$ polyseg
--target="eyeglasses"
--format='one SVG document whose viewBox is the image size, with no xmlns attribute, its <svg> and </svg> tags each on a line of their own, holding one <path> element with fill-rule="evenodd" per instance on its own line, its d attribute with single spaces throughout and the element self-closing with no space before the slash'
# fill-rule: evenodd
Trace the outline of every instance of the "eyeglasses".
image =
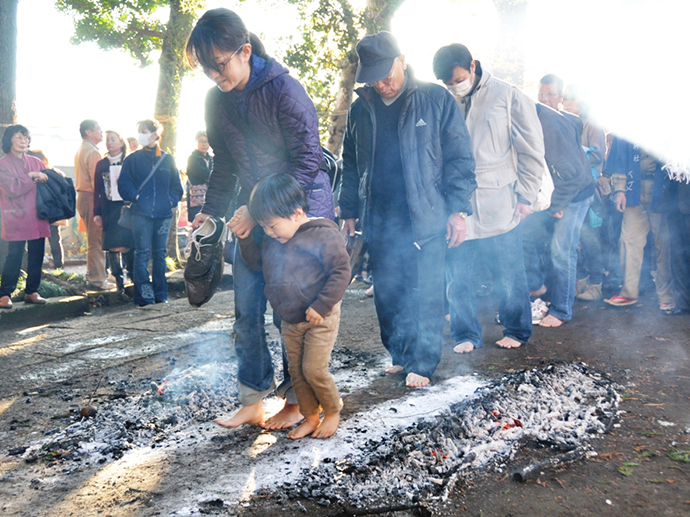
<svg viewBox="0 0 690 517">
<path fill-rule="evenodd" d="M 555 93 L 539 93 L 538 96 L 538 98 L 542 99 L 543 98 L 555 98 L 560 97 L 560 95 Z"/>
<path fill-rule="evenodd" d="M 228 64 L 247 43 L 244 43 L 227 59 L 224 61 L 216 64 L 217 71 L 222 74 L 225 70 Z M 206 67 L 202 67 L 203 72 L 209 76 L 212 69 Z"/>
<path fill-rule="evenodd" d="M 391 81 L 393 76 L 395 72 L 396 65 L 398 61 L 396 59 L 391 70 L 391 71 L 388 76 L 383 79 L 376 81 L 368 83 L 364 83 L 368 86 L 376 88 L 379 84 L 386 86 L 390 86 Z"/>
</svg>

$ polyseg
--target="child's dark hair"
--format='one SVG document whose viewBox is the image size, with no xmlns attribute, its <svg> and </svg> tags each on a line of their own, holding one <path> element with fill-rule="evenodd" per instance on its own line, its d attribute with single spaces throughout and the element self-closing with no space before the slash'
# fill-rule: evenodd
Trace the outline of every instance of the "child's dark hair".
<svg viewBox="0 0 690 517">
<path fill-rule="evenodd" d="M 302 208 L 306 214 L 309 208 L 304 189 L 293 177 L 285 173 L 276 173 L 261 179 L 254 188 L 251 194 L 248 208 L 253 219 L 259 224 L 264 224 L 276 218 L 287 218 L 293 215 L 298 208 Z"/>
</svg>

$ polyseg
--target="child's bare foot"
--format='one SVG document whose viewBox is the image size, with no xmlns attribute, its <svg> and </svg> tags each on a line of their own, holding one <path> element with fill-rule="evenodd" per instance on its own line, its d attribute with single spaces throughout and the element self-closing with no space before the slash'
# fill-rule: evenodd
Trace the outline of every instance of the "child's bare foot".
<svg viewBox="0 0 690 517">
<path fill-rule="evenodd" d="M 315 414 L 304 418 L 305 421 L 299 426 L 288 433 L 287 437 L 294 440 L 302 438 L 312 434 L 319 426 L 320 422 L 319 415 Z"/>
<path fill-rule="evenodd" d="M 214 420 L 219 426 L 234 428 L 244 424 L 261 424 L 264 419 L 263 401 L 261 399 L 259 402 L 247 406 L 243 406 L 240 410 L 231 417 L 227 419 L 222 419 L 218 418 Z"/>
<path fill-rule="evenodd" d="M 496 342 L 496 345 L 502 348 L 508 349 L 519 348 L 522 343 L 510 337 L 506 336 L 500 340 Z"/>
<path fill-rule="evenodd" d="M 304 418 L 299 411 L 299 406 L 295 404 L 287 404 L 277 413 L 265 421 L 261 426 L 265 429 L 271 430 L 284 429 L 291 427 L 303 420 Z"/>
<path fill-rule="evenodd" d="M 426 377 L 413 373 L 409 373 L 406 378 L 406 386 L 411 387 L 417 388 L 426 386 L 430 383 L 430 379 Z"/>
<path fill-rule="evenodd" d="M 400 365 L 394 365 L 392 364 L 385 367 L 384 372 L 389 375 L 400 373 L 404 371 L 404 367 Z"/>
<path fill-rule="evenodd" d="M 474 347 L 473 343 L 466 341 L 460 343 L 453 348 L 454 352 L 458 354 L 467 353 L 471 352 L 474 348 Z"/>
<path fill-rule="evenodd" d="M 540 326 L 545 327 L 554 328 L 559 327 L 565 322 L 551 315 L 547 315 L 539 324 Z"/>
<path fill-rule="evenodd" d="M 314 438 L 321 439 L 328 438 L 334 435 L 338 428 L 340 420 L 340 416 L 338 412 L 334 414 L 325 414 L 323 419 L 311 436 Z"/>
</svg>

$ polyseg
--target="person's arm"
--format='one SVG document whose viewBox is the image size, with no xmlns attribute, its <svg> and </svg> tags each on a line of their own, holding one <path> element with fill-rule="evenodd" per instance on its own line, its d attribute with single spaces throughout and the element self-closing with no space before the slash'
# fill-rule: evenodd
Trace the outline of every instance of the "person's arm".
<svg viewBox="0 0 690 517">
<path fill-rule="evenodd" d="M 136 166 L 137 157 L 135 153 L 128 156 L 124 159 L 120 175 L 118 179 L 118 192 L 124 201 L 132 202 L 135 201 L 138 194 L 138 189 L 134 184 L 133 177 Z"/>
<path fill-rule="evenodd" d="M 323 155 L 319 136 L 318 119 L 314 105 L 304 89 L 296 80 L 288 76 L 284 76 L 285 78 L 278 98 L 278 122 L 290 161 L 290 165 L 287 172 L 295 178 L 305 189 L 311 187 L 319 171 Z M 323 187 L 330 188 L 330 184 Z"/>
<path fill-rule="evenodd" d="M 90 153 L 87 159 L 87 169 L 89 173 L 91 180 L 93 186 L 95 177 L 95 172 L 97 164 L 102 158 L 98 151 L 93 151 L 95 152 Z"/>
<path fill-rule="evenodd" d="M 105 203 L 105 189 L 103 176 L 100 163 L 96 167 L 94 178 L 94 182 L 93 203 L 94 203 L 93 210 L 94 219 L 97 217 L 101 218 L 103 214 L 103 206 Z M 109 163 L 104 166 L 109 167 Z M 97 223 L 99 227 L 102 225 Z"/>
<path fill-rule="evenodd" d="M 350 260 L 345 246 L 345 242 L 339 231 L 335 228 L 324 229 L 323 238 L 320 242 L 319 253 L 322 265 L 327 276 L 326 283 L 311 306 L 320 316 L 325 317 L 343 297 L 351 279 Z"/>
<path fill-rule="evenodd" d="M 251 232 L 247 237 L 238 239 L 240 250 L 242 257 L 250 268 L 255 271 L 262 271 L 262 263 L 261 256 L 263 240 L 262 235 L 257 232 Z"/>
<path fill-rule="evenodd" d="M 32 191 L 35 191 L 36 188 L 34 180 L 27 174 L 20 174 L 16 175 L 4 168 L 0 162 L 0 188 L 8 198 L 15 198 L 23 196 Z"/>
<path fill-rule="evenodd" d="M 207 182 L 209 179 L 211 171 L 206 166 L 204 161 L 196 151 L 188 158 L 187 171 L 187 175 L 192 185 L 201 185 Z"/>
<path fill-rule="evenodd" d="M 520 203 L 524 205 L 531 205 L 535 203 L 541 184 L 544 171 L 544 159 L 545 153 L 543 132 L 537 112 L 535 103 L 524 94 L 515 88 L 511 88 L 512 101 L 511 106 L 511 137 L 517 160 L 517 171 L 518 181 L 515 189 Z"/>
<path fill-rule="evenodd" d="M 604 131 L 588 122 L 586 129 L 586 137 L 588 145 L 591 149 L 588 155 L 589 162 L 592 167 L 594 167 L 597 173 L 597 178 L 601 177 L 606 151 L 606 139 Z"/>
<path fill-rule="evenodd" d="M 225 140 L 225 136 L 217 123 L 217 117 L 223 108 L 219 104 L 218 95 L 214 88 L 206 97 L 206 112 L 205 116 L 209 143 L 214 152 L 215 157 L 204 204 L 199 215 L 203 214 L 206 216 L 211 215 L 221 218 L 225 216 L 232 198 L 238 178 L 237 165 L 228 148 Z"/>
<path fill-rule="evenodd" d="M 466 237 L 466 223 L 465 218 L 459 214 L 472 215 L 471 197 L 477 187 L 475 175 L 475 163 L 471 141 L 463 116 L 453 96 L 445 90 L 443 94 L 442 115 L 440 131 L 443 160 L 443 173 L 442 184 L 448 212 L 447 229 L 446 239 L 450 248 L 460 245 Z"/>
<path fill-rule="evenodd" d="M 353 128 L 353 119 L 359 107 L 353 104 L 350 109 L 347 123 L 342 155 L 343 165 L 341 180 L 341 187 L 338 201 L 340 216 L 345 222 L 343 230 L 346 235 L 354 236 L 355 230 L 355 222 L 359 215 L 359 180 L 356 148 L 357 144 Z"/>
<path fill-rule="evenodd" d="M 177 169 L 176 164 L 172 155 L 169 155 L 171 176 L 169 192 L 171 207 L 174 208 L 179 203 L 182 198 L 184 191 L 181 182 L 179 170 Z"/>
</svg>

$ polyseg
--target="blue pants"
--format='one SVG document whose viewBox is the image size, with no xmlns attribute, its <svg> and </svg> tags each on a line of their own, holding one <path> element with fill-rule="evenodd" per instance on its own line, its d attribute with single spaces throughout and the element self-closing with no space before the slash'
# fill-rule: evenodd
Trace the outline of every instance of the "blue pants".
<svg viewBox="0 0 690 517">
<path fill-rule="evenodd" d="M 132 230 L 135 243 L 134 260 L 134 302 L 140 306 L 167 301 L 166 255 L 168 235 L 172 218 L 150 218 L 134 213 L 133 218 L 134 224 Z M 149 275 L 148 260 L 152 259 L 152 276 Z"/>
<path fill-rule="evenodd" d="M 470 342 L 477 348 L 482 346 L 482 329 L 477 317 L 477 296 L 476 273 L 481 265 L 485 265 L 494 277 L 494 288 L 498 298 L 500 323 L 505 326 L 503 334 L 522 343 L 527 343 L 532 333 L 531 307 L 524 266 L 521 224 L 505 234 L 487 238 L 466 241 L 456 248 L 449 250 L 446 268 L 447 284 L 447 296 L 449 301 L 451 318 L 451 337 L 455 343 Z"/>
<path fill-rule="evenodd" d="M 431 378 L 440 360 L 441 355 L 444 309 L 444 284 L 445 240 L 439 237 L 428 242 L 419 249 L 414 246 L 411 232 L 388 232 L 380 231 L 374 233 L 368 249 L 374 280 L 374 299 L 383 344 L 390 354 L 394 365 L 403 366 L 407 372 Z"/>
<path fill-rule="evenodd" d="M 241 255 L 238 242 L 236 239 L 233 263 L 233 282 L 235 309 L 234 342 L 238 363 L 239 400 L 242 405 L 250 405 L 259 401 L 275 389 L 274 372 L 271 355 L 267 344 L 264 315 L 267 307 L 267 301 L 264 293 L 265 281 L 262 273 L 251 269 Z M 282 355 L 284 380 L 276 390 L 279 395 L 285 396 L 289 404 L 297 404 L 290 378 L 286 354 L 283 346 Z M 281 322 L 280 318 L 274 314 L 274 323 L 280 331 Z"/>
</svg>

